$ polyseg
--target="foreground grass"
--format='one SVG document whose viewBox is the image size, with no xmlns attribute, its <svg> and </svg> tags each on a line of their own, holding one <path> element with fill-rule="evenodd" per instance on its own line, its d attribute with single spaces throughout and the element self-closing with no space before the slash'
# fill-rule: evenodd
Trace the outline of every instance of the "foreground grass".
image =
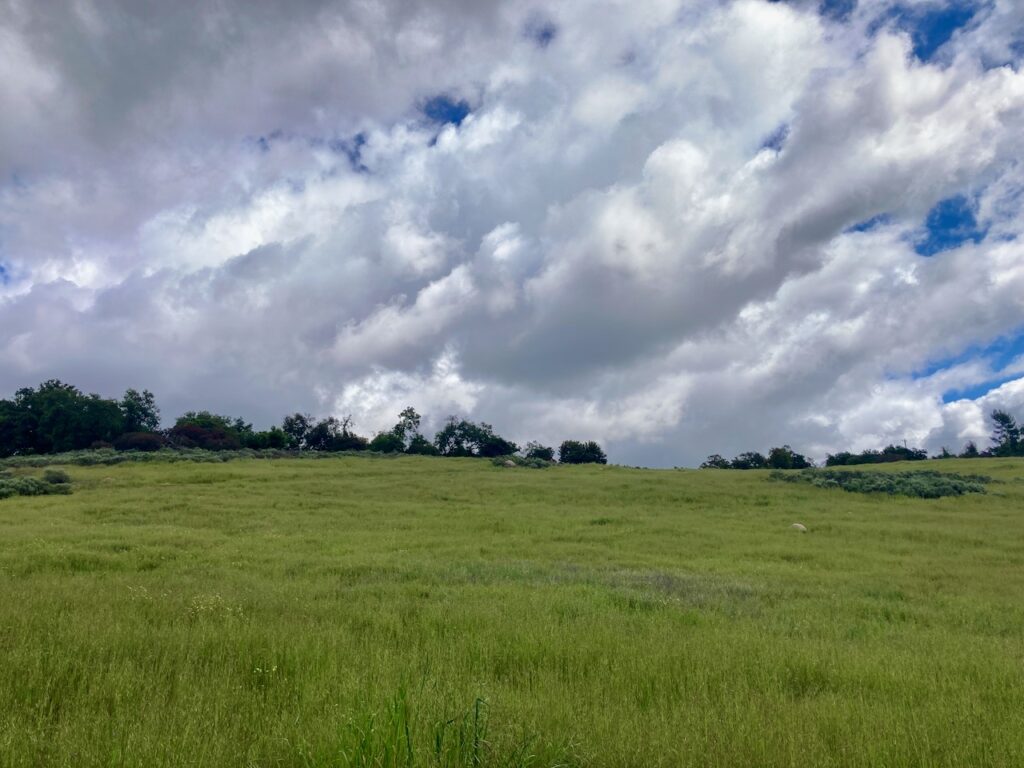
<svg viewBox="0 0 1024 768">
<path fill-rule="evenodd" d="M 336 460 L 69 467 L 75 494 L 0 501 L 0 765 L 247 766 L 564 765 L 1019 766 L 1024 757 L 1024 460 L 942 461 L 939 469 L 993 476 L 986 495 L 927 500 L 869 496 L 766 480 L 766 473 L 641 471 L 606 467 L 503 469 L 475 460 L 341 458 Z M 807 535 L 788 528 L 796 520 L 808 526 Z"/>
</svg>

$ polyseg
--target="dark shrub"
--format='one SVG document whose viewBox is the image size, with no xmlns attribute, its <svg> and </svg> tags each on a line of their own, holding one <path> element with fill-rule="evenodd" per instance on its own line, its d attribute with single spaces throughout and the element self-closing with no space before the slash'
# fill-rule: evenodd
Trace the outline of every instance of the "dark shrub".
<svg viewBox="0 0 1024 768">
<path fill-rule="evenodd" d="M 43 478 L 44 481 L 52 485 L 66 484 L 71 482 L 70 476 L 66 471 L 58 469 L 48 469 L 44 471 Z"/>
<path fill-rule="evenodd" d="M 237 436 L 219 427 L 205 427 L 192 423 L 178 424 L 170 430 L 169 436 L 172 443 L 182 448 L 196 448 L 213 451 L 228 450 L 237 450 L 241 448 L 241 443 Z"/>
<path fill-rule="evenodd" d="M 140 451 L 157 451 L 165 445 L 165 440 L 161 435 L 150 432 L 130 432 L 119 436 L 114 442 L 114 449 L 121 451 L 137 450 Z"/>
<path fill-rule="evenodd" d="M 58 494 L 71 494 L 71 488 L 69 484 L 63 483 L 50 483 L 40 479 L 31 477 L 14 477 L 0 480 L 0 499 L 10 498 L 14 496 L 34 496 Z"/>
</svg>

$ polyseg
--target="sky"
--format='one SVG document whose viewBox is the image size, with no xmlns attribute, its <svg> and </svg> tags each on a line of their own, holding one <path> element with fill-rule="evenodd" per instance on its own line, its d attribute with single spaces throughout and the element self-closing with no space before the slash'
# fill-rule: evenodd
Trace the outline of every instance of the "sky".
<svg viewBox="0 0 1024 768">
<path fill-rule="evenodd" d="M 130 387 L 153 390 L 166 418 L 200 407 L 269 426 L 291 411 L 352 416 L 363 435 L 390 427 L 406 404 L 424 413 L 428 430 L 452 413 L 488 423 L 517 442 L 598 439 L 616 464 L 693 467 L 710 453 L 733 454 L 787 443 L 812 457 L 897 443 L 957 451 L 972 438 L 985 447 L 993 407 L 1024 414 L 1024 0 L 934 1 L 596 0 L 547 3 L 488 0 L 224 0 L 202 3 L 0 0 L 0 397 L 53 377 L 111 397 Z"/>
</svg>

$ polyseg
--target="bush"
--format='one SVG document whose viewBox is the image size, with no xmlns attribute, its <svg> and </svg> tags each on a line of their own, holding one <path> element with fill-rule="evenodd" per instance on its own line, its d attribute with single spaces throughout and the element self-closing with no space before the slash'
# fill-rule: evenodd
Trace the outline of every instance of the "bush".
<svg viewBox="0 0 1024 768">
<path fill-rule="evenodd" d="M 36 496 L 60 494 L 71 494 L 71 486 L 65 483 L 52 483 L 33 477 L 11 477 L 4 479 L 0 479 L 0 500 L 17 496 Z"/>
<path fill-rule="evenodd" d="M 128 451 L 133 450 L 149 452 L 158 450 L 165 445 L 165 441 L 161 435 L 150 432 L 130 432 L 119 436 L 115 441 L 113 447 L 119 451 Z"/>
<path fill-rule="evenodd" d="M 931 499 L 947 496 L 956 496 L 968 493 L 986 493 L 984 484 L 990 482 L 990 478 L 977 475 L 962 475 L 932 471 L 887 472 L 871 471 L 844 471 L 822 469 L 794 472 L 774 471 L 768 476 L 773 480 L 811 484 L 820 488 L 838 488 L 848 492 L 869 493 L 881 493 Z"/>
<path fill-rule="evenodd" d="M 52 485 L 66 484 L 71 482 L 71 477 L 66 471 L 58 469 L 46 469 L 43 474 L 43 480 Z"/>
</svg>

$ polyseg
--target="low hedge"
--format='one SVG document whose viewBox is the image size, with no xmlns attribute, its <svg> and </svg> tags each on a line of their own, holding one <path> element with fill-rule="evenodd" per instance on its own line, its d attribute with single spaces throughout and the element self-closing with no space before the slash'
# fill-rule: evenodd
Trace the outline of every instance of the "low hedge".
<svg viewBox="0 0 1024 768">
<path fill-rule="evenodd" d="M 865 471 L 844 471 L 825 469 L 811 469 L 799 471 L 772 471 L 769 476 L 771 480 L 809 484 L 821 488 L 837 488 L 848 492 L 865 493 L 881 493 L 928 499 L 986 492 L 985 484 L 991 482 L 991 478 L 979 475 L 961 475 L 930 470 L 897 472 Z"/>
</svg>

